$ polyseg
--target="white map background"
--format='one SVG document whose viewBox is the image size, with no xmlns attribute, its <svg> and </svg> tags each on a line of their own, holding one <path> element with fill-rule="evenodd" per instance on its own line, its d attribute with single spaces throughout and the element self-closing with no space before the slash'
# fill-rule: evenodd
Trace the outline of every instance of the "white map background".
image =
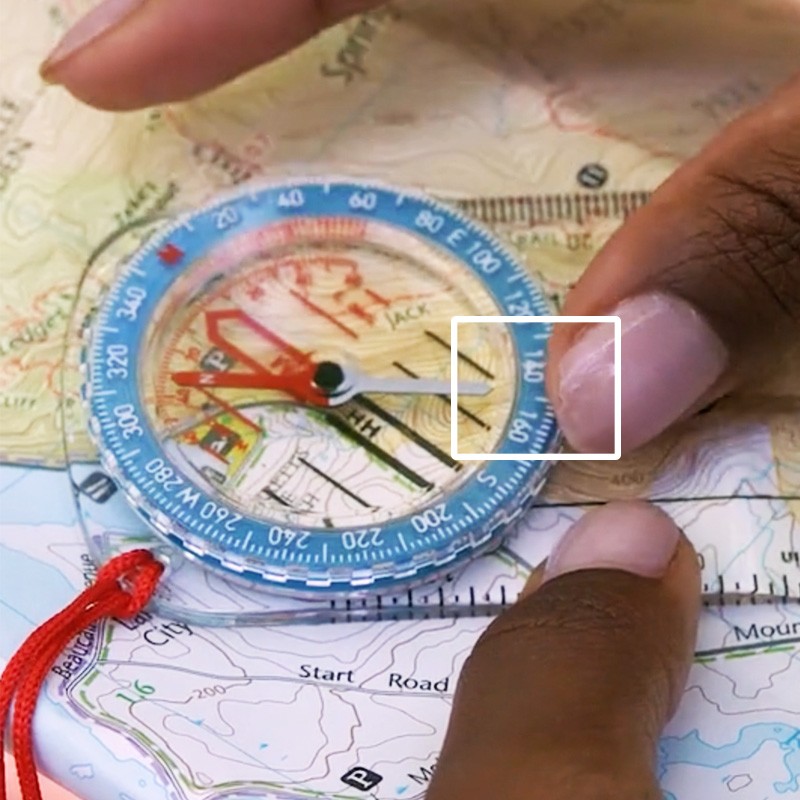
<svg viewBox="0 0 800 800">
<path fill-rule="evenodd" d="M 241 178 L 334 170 L 418 185 L 444 197 L 540 196 L 586 190 L 575 179 L 587 163 L 605 169 L 604 193 L 648 192 L 735 114 L 754 103 L 795 70 L 800 41 L 800 5 L 794 0 L 623 0 L 402 2 L 385 12 L 329 32 L 291 57 L 196 101 L 133 115 L 107 115 L 82 107 L 57 88 L 44 88 L 36 74 L 36 64 L 67 24 L 92 4 L 86 0 L 10 0 L 0 10 L 0 402 L 0 659 L 7 659 L 32 627 L 65 604 L 91 575 L 65 474 L 61 466 L 58 382 L 61 336 L 78 277 L 91 251 L 120 225 L 156 207 L 195 202 Z M 48 681 L 35 722 L 40 762 L 48 773 L 86 799 L 235 798 L 369 798 L 340 780 L 352 767 L 366 767 L 383 776 L 371 796 L 380 800 L 422 797 L 441 741 L 458 672 L 485 620 L 448 620 L 283 628 L 211 629 L 143 617 L 132 624 L 108 623 L 74 643 Z M 724 404 L 697 424 L 608 470 L 587 466 L 556 473 L 548 498 L 563 505 L 534 512 L 514 541 L 508 567 L 520 581 L 588 500 L 623 495 L 659 497 L 701 549 L 712 572 L 746 580 L 754 573 L 799 577 L 800 418 L 796 375 L 779 368 L 773 393 L 756 386 L 742 407 Z M 732 608 L 706 612 L 685 700 L 661 743 L 662 783 L 671 800 L 781 800 L 800 796 L 800 610 L 797 605 Z M 499 228 L 551 293 L 560 297 L 620 219 L 559 218 Z M 220 602 L 240 602 L 209 581 Z"/>
</svg>

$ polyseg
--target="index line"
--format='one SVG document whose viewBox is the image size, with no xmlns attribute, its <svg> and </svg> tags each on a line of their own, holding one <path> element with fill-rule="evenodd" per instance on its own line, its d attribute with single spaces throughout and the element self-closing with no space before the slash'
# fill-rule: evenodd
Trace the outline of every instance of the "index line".
<svg viewBox="0 0 800 800">
<path fill-rule="evenodd" d="M 451 455 L 454 460 L 469 461 L 608 461 L 621 459 L 621 317 L 614 315 L 516 316 L 455 316 L 451 317 L 450 370 L 451 442 Z M 541 454 L 475 453 L 458 453 L 458 331 L 460 325 L 472 323 L 515 324 L 613 324 L 614 328 L 614 453 L 545 453 Z"/>
</svg>

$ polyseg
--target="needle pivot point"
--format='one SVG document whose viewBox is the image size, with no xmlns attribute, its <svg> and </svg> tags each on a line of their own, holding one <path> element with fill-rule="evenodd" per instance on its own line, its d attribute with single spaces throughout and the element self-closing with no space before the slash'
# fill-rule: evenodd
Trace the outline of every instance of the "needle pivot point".
<svg viewBox="0 0 800 800">
<path fill-rule="evenodd" d="M 345 377 L 344 371 L 340 365 L 331 361 L 322 361 L 317 366 L 314 375 L 314 384 L 325 393 L 332 393 L 339 389 L 344 381 Z"/>
</svg>

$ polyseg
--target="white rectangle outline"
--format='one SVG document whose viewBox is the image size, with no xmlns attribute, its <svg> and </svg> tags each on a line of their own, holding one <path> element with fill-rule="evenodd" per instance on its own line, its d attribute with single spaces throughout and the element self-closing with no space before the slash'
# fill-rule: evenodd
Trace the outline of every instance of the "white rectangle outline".
<svg viewBox="0 0 800 800">
<path fill-rule="evenodd" d="M 606 316 L 455 316 L 451 318 L 451 341 L 450 345 L 451 367 L 450 381 L 451 421 L 451 457 L 456 460 L 465 461 L 586 461 L 591 460 L 602 461 L 619 460 L 621 456 L 621 318 L 617 316 Z M 458 326 L 464 323 L 498 323 L 502 324 L 525 323 L 577 323 L 581 324 L 610 323 L 614 324 L 614 452 L 593 454 L 577 453 L 511 454 L 462 454 L 457 451 L 458 441 Z"/>
</svg>

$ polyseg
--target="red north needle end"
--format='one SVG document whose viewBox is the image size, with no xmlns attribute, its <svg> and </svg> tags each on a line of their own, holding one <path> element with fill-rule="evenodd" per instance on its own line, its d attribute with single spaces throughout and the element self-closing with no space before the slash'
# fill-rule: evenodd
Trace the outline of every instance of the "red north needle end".
<svg viewBox="0 0 800 800">
<path fill-rule="evenodd" d="M 171 378 L 179 386 L 204 390 L 216 388 L 224 388 L 283 391 L 298 401 L 323 407 L 329 404 L 325 394 L 320 392 L 314 381 L 316 367 L 307 354 L 296 348 L 273 331 L 239 308 L 205 311 L 206 330 L 209 341 L 232 359 L 249 368 L 249 372 L 205 371 L 179 371 L 172 373 Z M 276 373 L 270 372 L 261 362 L 242 350 L 224 336 L 221 329 L 222 322 L 237 323 L 248 329 L 272 348 L 276 348 L 290 365 L 289 369 Z"/>
<path fill-rule="evenodd" d="M 219 388 L 281 391 L 287 393 L 297 400 L 322 407 L 328 405 L 328 399 L 314 384 L 314 367 L 290 373 L 248 372 L 243 373 L 227 372 L 180 371 L 172 373 L 171 377 L 174 383 L 182 387 L 206 389 Z"/>
</svg>

